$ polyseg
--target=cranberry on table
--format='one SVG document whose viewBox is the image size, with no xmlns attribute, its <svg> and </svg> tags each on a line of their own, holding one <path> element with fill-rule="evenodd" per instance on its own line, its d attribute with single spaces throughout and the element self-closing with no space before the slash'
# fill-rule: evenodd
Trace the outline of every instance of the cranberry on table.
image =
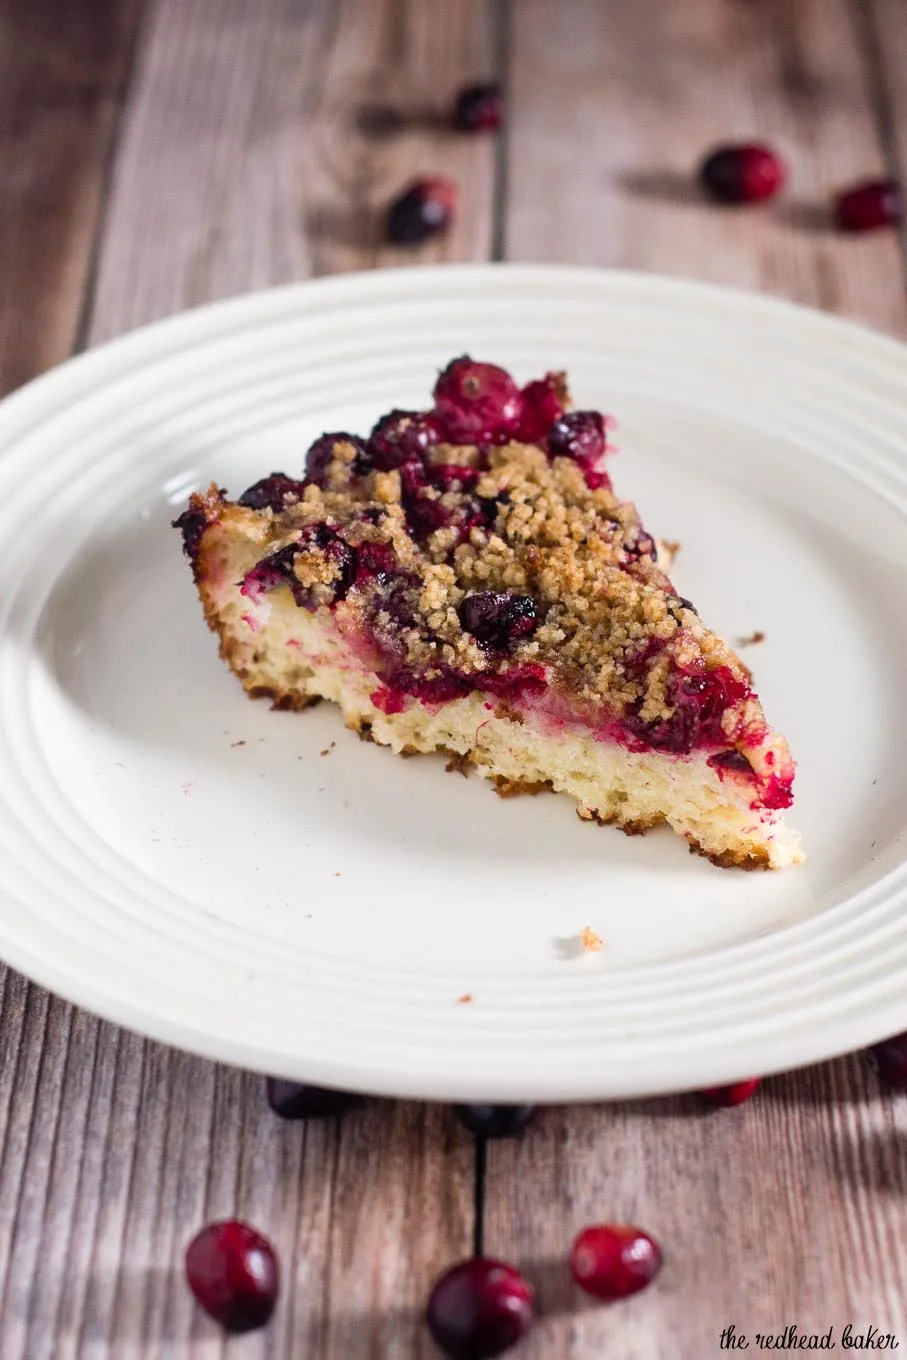
<svg viewBox="0 0 907 1360">
<path fill-rule="evenodd" d="M 502 443 L 516 434 L 522 419 L 524 403 L 523 395 L 509 373 L 497 365 L 473 361 L 468 354 L 451 361 L 438 378 L 434 388 L 435 411 L 451 442 L 464 444 Z"/>
<path fill-rule="evenodd" d="M 207 1313 L 231 1332 L 245 1332 L 264 1326 L 272 1314 L 278 1294 L 279 1274 L 276 1255 L 269 1241 L 249 1225 L 238 1220 L 226 1220 L 209 1224 L 193 1238 L 186 1251 L 185 1266 L 187 1281 L 195 1298 Z"/>
<path fill-rule="evenodd" d="M 500 1105 L 468 1104 L 454 1106 L 454 1112 L 464 1127 L 478 1137 L 493 1139 L 517 1137 L 535 1117 L 536 1109 L 535 1105 Z"/>
<path fill-rule="evenodd" d="M 363 1104 L 363 1098 L 357 1095 L 276 1078 L 267 1078 L 266 1086 L 268 1103 L 273 1111 L 284 1119 L 293 1120 L 309 1118 L 327 1118 L 341 1115 Z"/>
<path fill-rule="evenodd" d="M 761 1079 L 753 1078 L 722 1086 L 702 1089 L 699 1093 L 700 1097 L 709 1104 L 720 1107 L 731 1107 L 739 1105 L 750 1099 L 760 1087 Z"/>
<path fill-rule="evenodd" d="M 835 224 L 843 232 L 860 233 L 895 224 L 900 220 L 902 213 L 900 190 L 897 184 L 890 178 L 864 181 L 840 192 L 834 199 L 833 209 Z"/>
<path fill-rule="evenodd" d="M 699 169 L 699 180 L 706 193 L 716 201 L 727 204 L 740 204 L 771 199 L 783 185 L 787 177 L 787 169 L 781 158 L 767 146 L 756 143 L 723 145 L 713 150 L 702 162 Z"/>
<path fill-rule="evenodd" d="M 475 1258 L 458 1264 L 443 1274 L 436 1283 L 429 1298 L 426 1313 L 427 1326 L 436 1343 L 450 1360 L 492 1360 L 514 1346 L 528 1331 L 534 1319 L 534 1292 L 530 1283 L 511 1266 L 493 1259 Z"/>
<path fill-rule="evenodd" d="M 872 1046 L 868 1051 L 869 1058 L 875 1068 L 880 1079 L 891 1087 L 900 1090 L 907 1090 L 907 1033 L 901 1033 Z"/>
<path fill-rule="evenodd" d="M 457 188 L 451 181 L 440 177 L 426 177 L 415 181 L 390 203 L 387 216 L 387 237 L 392 244 L 418 244 L 448 229 L 453 219 L 457 203 Z"/>
<path fill-rule="evenodd" d="M 500 85 L 494 82 L 472 84 L 460 90 L 455 101 L 453 115 L 454 126 L 461 131 L 496 131 L 502 126 L 504 112 L 504 101 Z"/>
<path fill-rule="evenodd" d="M 660 1270 L 663 1258 L 660 1246 L 652 1236 L 638 1227 L 618 1224 L 588 1226 L 580 1232 L 573 1244 L 570 1258 L 571 1272 L 576 1283 L 588 1293 L 602 1299 L 615 1300 L 634 1294 L 647 1286 Z"/>
</svg>

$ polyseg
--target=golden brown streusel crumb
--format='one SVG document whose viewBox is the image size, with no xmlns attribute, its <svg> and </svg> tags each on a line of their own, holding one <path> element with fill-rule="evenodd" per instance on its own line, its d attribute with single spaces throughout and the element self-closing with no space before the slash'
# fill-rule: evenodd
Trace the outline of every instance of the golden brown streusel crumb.
<svg viewBox="0 0 907 1360">
<path fill-rule="evenodd" d="M 675 672 L 725 667 L 736 679 L 745 680 L 744 668 L 725 643 L 702 625 L 695 610 L 676 593 L 634 508 L 605 488 L 589 489 L 580 466 L 566 456 L 552 459 L 538 446 L 513 442 L 489 450 L 440 444 L 433 450 L 427 469 L 356 474 L 354 445 L 339 439 L 325 488 L 309 485 L 300 500 L 277 512 L 229 508 L 247 519 L 249 532 L 261 540 L 263 558 L 296 541 L 306 526 L 325 525 L 354 550 L 373 543 L 393 550 L 393 591 L 366 580 L 350 591 L 344 556 L 311 536 L 302 539 L 291 568 L 312 605 L 333 605 L 339 627 L 354 629 L 393 656 L 394 665 L 434 679 L 453 670 L 465 678 L 528 662 L 542 667 L 549 684 L 562 682 L 582 709 L 620 715 L 631 709 L 642 723 L 656 723 L 672 716 L 671 681 Z M 534 632 L 517 640 L 503 656 L 484 646 L 461 624 L 461 609 L 467 596 L 487 590 L 531 597 L 537 611 Z M 209 494 L 206 517 L 221 513 L 225 502 Z M 446 479 L 430 486 L 433 465 L 446 468 Z M 472 481 L 456 477 L 455 468 L 473 468 Z"/>
<path fill-rule="evenodd" d="M 588 952 L 600 952 L 603 946 L 603 942 L 601 936 L 589 926 L 584 926 L 579 934 L 580 941 L 583 951 Z"/>
</svg>

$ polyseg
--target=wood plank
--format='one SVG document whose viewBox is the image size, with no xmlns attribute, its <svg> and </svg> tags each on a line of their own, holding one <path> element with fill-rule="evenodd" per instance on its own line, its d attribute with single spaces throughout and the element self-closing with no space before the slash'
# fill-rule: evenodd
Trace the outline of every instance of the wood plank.
<svg viewBox="0 0 907 1360">
<path fill-rule="evenodd" d="M 274 0 L 250 7 L 244 0 L 223 0 L 216 13 L 202 0 L 158 0 L 137 73 L 137 91 L 127 112 L 100 266 L 91 335 L 94 341 L 199 302 L 311 275 L 385 265 L 488 258 L 493 234 L 495 139 L 447 132 L 438 118 L 462 82 L 487 75 L 495 48 L 492 0 L 457 0 L 446 5 L 443 25 L 428 6 L 391 0 L 364 5 L 358 0 Z M 459 184 L 462 208 L 452 233 L 420 249 L 389 248 L 381 241 L 382 213 L 389 199 L 416 174 L 443 173 Z M 367 131 L 375 109 L 390 109 L 408 120 L 396 134 L 381 137 Z"/>
<path fill-rule="evenodd" d="M 693 277 L 778 294 L 903 334 L 907 318 L 898 243 L 892 233 L 845 239 L 832 233 L 825 214 L 834 188 L 885 168 L 885 152 L 866 60 L 861 8 L 844 0 L 689 1 L 670 6 L 651 0 L 610 7 L 574 0 L 551 6 L 543 0 L 528 0 L 520 8 L 512 63 L 507 252 L 513 260 L 551 260 L 640 268 Z M 725 210 L 701 201 L 691 177 L 703 153 L 723 140 L 762 138 L 783 151 L 792 169 L 789 191 L 779 204 Z"/>
<path fill-rule="evenodd" d="M 897 239 L 888 232 L 858 240 L 835 237 L 827 224 L 827 202 L 836 185 L 887 169 L 890 140 L 862 10 L 841 0 L 727 4 L 722 0 L 598 7 L 584 0 L 525 0 L 514 36 L 507 239 L 509 257 L 634 266 L 769 291 L 903 333 L 906 295 Z M 864 1063 L 854 1058 L 773 1080 L 749 1107 L 706 1113 L 693 1097 L 545 1112 L 520 1143 L 489 1145 L 485 1229 L 486 1251 L 523 1264 L 539 1285 L 546 1317 L 522 1352 L 526 1359 L 602 1355 L 643 1360 L 717 1354 L 722 1330 L 731 1323 L 751 1338 L 793 1322 L 804 1332 L 840 1329 L 848 1322 L 898 1331 L 904 1344 L 907 1315 L 898 1282 L 906 1268 L 907 1104 L 880 1092 Z M 606 1309 L 576 1296 L 565 1265 L 572 1237 L 585 1222 L 637 1221 L 662 1239 L 667 1263 L 659 1283 L 638 1299 Z M 723 140 L 754 137 L 784 148 L 793 170 L 787 199 L 773 207 L 724 211 L 703 203 L 690 180 L 702 151 Z M 903 16 L 897 16 L 898 50 L 881 34 L 903 137 L 905 110 L 895 80 L 905 57 Z M 876 11 L 893 24 L 894 0 L 876 0 Z"/>
<path fill-rule="evenodd" d="M 106 181 L 109 154 L 129 72 L 142 0 L 78 0 L 61 6 L 46 0 L 8 0 L 0 12 L 0 230 L 0 391 L 5 393 L 68 355 L 75 342 Z"/>
<path fill-rule="evenodd" d="M 473 1229 L 473 1147 L 444 1108 L 374 1102 L 341 1123 L 285 1124 L 267 1110 L 260 1079 L 162 1048 L 76 1011 L 6 972 L 0 995 L 0 1351 L 4 1360 L 99 1360 L 107 1356 L 211 1359 L 233 1353 L 216 1327 L 198 1314 L 181 1278 L 182 1251 L 191 1234 L 212 1216 L 246 1215 L 275 1241 L 285 1274 L 282 1301 L 271 1327 L 241 1343 L 244 1357 L 410 1360 L 431 1354 L 420 1316 L 430 1282 L 443 1265 L 469 1252 Z M 493 237 L 494 144 L 490 139 L 454 137 L 427 118 L 426 105 L 442 105 L 461 82 L 489 74 L 493 0 L 455 0 L 440 25 L 418 0 L 331 1 L 151 0 L 119 139 L 88 332 L 91 343 L 208 298 L 317 273 L 413 260 L 485 258 Z M 460 182 L 464 207 L 452 236 L 419 252 L 396 253 L 379 245 L 374 213 L 408 177 L 441 167 Z M 417 125 L 378 142 L 360 128 L 361 105 L 386 99 L 418 116 Z"/>
</svg>

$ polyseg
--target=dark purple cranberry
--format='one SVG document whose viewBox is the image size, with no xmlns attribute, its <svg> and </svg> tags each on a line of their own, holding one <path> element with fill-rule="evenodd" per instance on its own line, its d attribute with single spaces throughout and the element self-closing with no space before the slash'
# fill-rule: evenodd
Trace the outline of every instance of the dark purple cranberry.
<svg viewBox="0 0 907 1360">
<path fill-rule="evenodd" d="M 276 1255 L 270 1242 L 252 1227 L 238 1220 L 214 1222 L 202 1229 L 191 1241 L 186 1251 L 185 1266 L 187 1281 L 194 1296 L 207 1313 L 231 1332 L 242 1333 L 261 1327 L 268 1321 L 275 1307 L 279 1284 L 279 1273 Z"/>
<path fill-rule="evenodd" d="M 564 414 L 552 426 L 548 435 L 549 452 L 553 456 L 568 456 L 582 465 L 594 465 L 604 456 L 606 449 L 605 421 L 602 415 L 595 411 L 577 411 Z"/>
<path fill-rule="evenodd" d="M 345 597 L 356 575 L 356 553 L 328 524 L 320 523 L 306 526 L 297 541 L 285 546 L 261 561 L 247 573 L 242 582 L 241 593 L 252 598 L 282 585 L 289 587 L 298 606 L 314 611 L 320 603 L 336 603 Z M 334 568 L 334 579 L 331 585 L 332 598 L 328 601 L 320 598 L 299 581 L 294 570 L 295 557 L 307 548 L 319 550 Z"/>
<path fill-rule="evenodd" d="M 900 220 L 902 212 L 900 189 L 893 179 L 879 179 L 862 182 L 838 194 L 834 200 L 834 221 L 839 230 L 851 233 L 860 233 L 895 224 Z"/>
<path fill-rule="evenodd" d="M 427 451 L 440 441 L 442 434 L 441 425 L 431 413 L 393 410 L 378 421 L 369 436 L 368 451 L 373 465 L 380 470 L 387 471 L 397 468 L 408 462 L 422 460 Z"/>
<path fill-rule="evenodd" d="M 384 685 L 390 692 L 410 696 L 425 704 L 432 705 L 443 705 L 463 697 L 471 692 L 472 686 L 465 678 L 444 667 L 438 667 L 433 674 L 418 675 L 409 669 L 401 668 L 384 677 Z"/>
<path fill-rule="evenodd" d="M 750 695 L 749 687 L 725 666 L 694 674 L 676 671 L 669 680 L 667 697 L 674 710 L 670 717 L 650 723 L 641 722 L 634 712 L 624 719 L 625 726 L 650 747 L 685 754 L 704 742 L 725 740 L 720 721 L 724 712 Z"/>
<path fill-rule="evenodd" d="M 560 384 L 554 375 L 549 374 L 543 379 L 533 381 L 522 388 L 524 406 L 521 421 L 515 436 L 527 443 L 540 444 L 544 442 L 552 425 L 562 417 L 564 410 L 560 396 Z"/>
<path fill-rule="evenodd" d="M 497 365 L 475 362 L 466 354 L 452 361 L 438 377 L 434 391 L 436 412 L 451 442 L 464 444 L 503 443 L 515 435 L 522 417 L 523 397 L 512 377 Z"/>
<path fill-rule="evenodd" d="M 484 1258 L 475 1258 L 458 1264 L 443 1274 L 435 1284 L 427 1305 L 426 1320 L 431 1336 L 450 1360 L 492 1360 L 514 1346 L 529 1330 L 534 1319 L 534 1292 L 530 1283 L 512 1267 L 502 1262 Z"/>
<path fill-rule="evenodd" d="M 749 1100 L 754 1095 L 761 1085 L 761 1079 L 755 1078 L 742 1080 L 732 1084 L 710 1088 L 705 1088 L 698 1093 L 702 1100 L 711 1105 L 721 1107 L 732 1107 L 737 1106 Z"/>
<path fill-rule="evenodd" d="M 709 758 L 708 765 L 719 770 L 727 770 L 751 776 L 754 774 L 753 768 L 746 756 L 738 750 L 730 750 L 717 753 Z"/>
<path fill-rule="evenodd" d="M 576 1283 L 584 1290 L 595 1297 L 610 1300 L 622 1299 L 640 1291 L 649 1284 L 662 1267 L 662 1251 L 657 1241 L 642 1229 L 622 1224 L 605 1224 L 587 1227 L 580 1232 L 573 1243 L 570 1259 L 571 1272 Z"/>
<path fill-rule="evenodd" d="M 388 210 L 387 223 L 387 239 L 394 244 L 419 244 L 449 227 L 456 209 L 457 188 L 451 181 L 438 177 L 417 179 L 390 203 Z"/>
<path fill-rule="evenodd" d="M 654 560 L 657 555 L 657 549 L 653 538 L 640 525 L 634 537 L 624 545 L 624 551 L 628 557 L 637 558 L 644 556 L 650 557 Z"/>
<path fill-rule="evenodd" d="M 293 479 L 282 473 L 274 472 L 270 476 L 260 480 L 246 490 L 239 498 L 240 505 L 257 510 L 268 508 L 277 511 L 284 509 L 286 496 L 291 496 L 300 499 L 304 490 L 304 483 Z"/>
<path fill-rule="evenodd" d="M 196 572 L 197 561 L 201 540 L 207 526 L 207 520 L 203 511 L 190 507 L 172 522 L 171 526 L 181 531 L 183 543 L 183 551 L 192 566 L 194 576 Z"/>
<path fill-rule="evenodd" d="M 880 1079 L 888 1085 L 899 1090 L 907 1090 L 907 1033 L 901 1033 L 872 1046 L 868 1051 L 868 1055 L 876 1070 Z"/>
<path fill-rule="evenodd" d="M 460 618 L 464 628 L 483 646 L 498 650 L 504 649 L 520 638 L 527 636 L 535 630 L 538 621 L 535 602 L 532 597 L 511 592 L 484 591 L 466 597 L 460 607 Z"/>
<path fill-rule="evenodd" d="M 454 1106 L 454 1112 L 465 1128 L 478 1137 L 492 1139 L 517 1137 L 524 1130 L 535 1116 L 536 1110 L 535 1105 L 494 1105 L 472 1104 Z"/>
<path fill-rule="evenodd" d="M 500 85 L 495 82 L 471 84 L 460 90 L 455 101 L 453 113 L 453 126 L 462 131 L 496 131 L 502 126 L 504 111 L 504 100 Z"/>
<path fill-rule="evenodd" d="M 362 582 L 372 580 L 382 583 L 388 580 L 396 572 L 397 560 L 394 550 L 389 543 L 366 541 L 359 545 L 357 552 L 357 581 Z"/>
<path fill-rule="evenodd" d="M 365 455 L 365 445 L 359 437 L 345 432 L 324 434 L 311 445 L 307 453 L 305 463 L 305 472 L 306 480 L 322 487 L 327 484 L 329 470 L 334 458 L 335 445 L 342 442 L 353 446 L 358 454 L 354 464 L 354 470 L 359 470 Z"/>
<path fill-rule="evenodd" d="M 714 200 L 726 204 L 739 204 L 770 199 L 779 191 L 787 177 L 787 169 L 781 158 L 766 146 L 754 143 L 719 146 L 701 162 L 699 177 L 702 187 Z"/>
<path fill-rule="evenodd" d="M 363 1104 L 362 1096 L 276 1078 L 267 1078 L 266 1084 L 268 1104 L 275 1113 L 285 1120 L 295 1120 L 338 1116 Z"/>
</svg>

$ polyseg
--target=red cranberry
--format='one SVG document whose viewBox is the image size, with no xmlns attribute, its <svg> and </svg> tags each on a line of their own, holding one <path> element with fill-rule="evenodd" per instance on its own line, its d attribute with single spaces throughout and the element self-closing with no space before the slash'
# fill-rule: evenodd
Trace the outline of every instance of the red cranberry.
<svg viewBox="0 0 907 1360">
<path fill-rule="evenodd" d="M 395 573 L 397 562 L 396 554 L 389 543 L 366 541 L 359 545 L 357 552 L 357 582 L 373 580 L 384 583 Z"/>
<path fill-rule="evenodd" d="M 187 1280 L 193 1295 L 206 1312 L 231 1332 L 246 1332 L 262 1326 L 270 1319 L 277 1299 L 279 1279 L 277 1259 L 271 1243 L 253 1228 L 237 1219 L 209 1224 L 195 1236 L 186 1250 L 185 1265 Z"/>
<path fill-rule="evenodd" d="M 532 633 L 537 625 L 536 605 L 532 597 L 509 592 L 484 591 L 465 597 L 460 608 L 460 617 L 464 628 L 475 637 L 480 644 L 495 649 L 502 649 L 518 639 Z"/>
<path fill-rule="evenodd" d="M 417 179 L 388 205 L 387 234 L 390 242 L 396 244 L 418 244 L 450 227 L 456 209 L 457 189 L 451 181 L 438 177 Z"/>
<path fill-rule="evenodd" d="M 548 682 L 544 666 L 538 663 L 520 663 L 509 667 L 503 673 L 484 672 L 475 677 L 476 687 L 507 702 L 517 702 L 521 699 L 540 695 L 548 689 Z"/>
<path fill-rule="evenodd" d="M 250 486 L 239 498 L 238 503 L 245 507 L 259 510 L 267 507 L 275 511 L 284 510 L 285 498 L 290 495 L 300 499 L 304 490 L 304 484 L 281 473 L 276 472 Z"/>
<path fill-rule="evenodd" d="M 465 1128 L 478 1137 L 492 1139 L 517 1137 L 535 1117 L 536 1109 L 535 1105 L 491 1105 L 473 1104 L 454 1106 L 454 1112 Z"/>
<path fill-rule="evenodd" d="M 463 88 L 456 97 L 453 114 L 453 121 L 456 128 L 463 131 L 494 131 L 499 129 L 503 121 L 504 107 L 503 95 L 499 84 L 492 82 L 474 84 Z"/>
<path fill-rule="evenodd" d="M 345 597 L 356 575 L 356 552 L 325 522 L 305 526 L 297 542 L 286 545 L 258 563 L 242 578 L 241 593 L 252 598 L 282 585 L 289 587 L 298 606 L 312 610 L 322 601 L 299 581 L 294 570 L 295 555 L 308 547 L 319 550 L 336 571 L 331 585 L 332 597 L 329 603 L 336 603 Z"/>
<path fill-rule="evenodd" d="M 266 1085 L 268 1103 L 271 1109 L 282 1118 L 292 1120 L 338 1116 L 363 1104 L 362 1097 L 352 1094 L 276 1078 L 267 1078 Z"/>
<path fill-rule="evenodd" d="M 454 464 L 438 464 L 428 469 L 428 474 L 432 483 L 440 489 L 442 493 L 453 488 L 458 488 L 465 491 L 473 489 L 481 474 L 480 469 L 473 467 Z"/>
<path fill-rule="evenodd" d="M 658 1273 L 662 1264 L 662 1251 L 657 1241 L 640 1228 L 617 1224 L 606 1224 L 584 1228 L 573 1242 L 570 1260 L 572 1275 L 577 1284 L 587 1292 L 599 1298 L 614 1300 L 629 1296 L 646 1287 Z"/>
<path fill-rule="evenodd" d="M 726 741 L 721 725 L 721 718 L 724 712 L 749 696 L 751 691 L 745 681 L 738 679 L 726 666 L 691 674 L 678 670 L 671 675 L 668 685 L 668 699 L 674 710 L 670 716 L 650 723 L 641 722 L 636 711 L 625 716 L 624 724 L 631 732 L 652 748 L 683 754 L 704 743 Z M 626 665 L 630 678 L 639 678 L 653 657 L 646 655 Z"/>
<path fill-rule="evenodd" d="M 363 441 L 358 437 L 345 432 L 324 434 L 311 445 L 307 453 L 305 463 L 306 480 L 324 488 L 327 483 L 329 469 L 334 459 L 334 449 L 336 444 L 341 442 L 352 445 L 357 452 L 356 463 L 360 462 L 366 452 Z"/>
<path fill-rule="evenodd" d="M 754 773 L 751 763 L 743 753 L 737 750 L 727 750 L 715 754 L 708 759 L 708 765 L 719 770 L 727 770 L 752 777 Z"/>
<path fill-rule="evenodd" d="M 605 421 L 602 415 L 595 411 L 577 411 L 564 414 L 552 426 L 548 435 L 548 447 L 552 456 L 569 456 L 582 465 L 593 465 L 606 453 Z"/>
<path fill-rule="evenodd" d="M 522 418 L 516 436 L 525 442 L 539 444 L 545 440 L 551 427 L 565 414 L 559 393 L 559 385 L 554 376 L 549 374 L 543 379 L 531 382 L 522 389 L 522 393 L 524 405 Z"/>
<path fill-rule="evenodd" d="M 758 1089 L 761 1083 L 761 1079 L 755 1078 L 743 1080 L 729 1085 L 703 1089 L 699 1093 L 701 1098 L 711 1105 L 722 1107 L 731 1107 L 739 1105 L 750 1099 Z"/>
<path fill-rule="evenodd" d="M 505 370 L 495 365 L 476 362 L 465 355 L 452 361 L 439 376 L 434 391 L 437 414 L 452 442 L 465 444 L 502 443 L 514 435 L 520 424 L 523 408 L 523 397 L 515 382 Z"/>
<path fill-rule="evenodd" d="M 864 181 L 838 194 L 834 200 L 834 220 L 840 230 L 853 233 L 860 233 L 895 224 L 900 220 L 902 213 L 900 191 L 896 181 L 889 179 Z"/>
<path fill-rule="evenodd" d="M 386 471 L 401 467 L 405 463 L 423 459 L 426 452 L 438 442 L 442 434 L 439 422 L 429 413 L 394 410 L 380 419 L 373 429 L 369 438 L 368 452 L 374 467 Z"/>
<path fill-rule="evenodd" d="M 463 697 L 471 691 L 472 686 L 466 679 L 452 670 L 441 669 L 433 676 L 417 675 L 411 670 L 402 668 L 383 678 L 385 687 L 392 694 L 408 695 L 427 705 L 443 705 Z"/>
<path fill-rule="evenodd" d="M 431 1336 L 451 1360 L 489 1360 L 502 1354 L 518 1342 L 531 1327 L 534 1317 L 534 1291 L 528 1281 L 509 1265 L 491 1259 L 477 1258 L 457 1264 L 440 1277 L 433 1289 L 427 1305 L 426 1320 Z"/>
<path fill-rule="evenodd" d="M 703 188 L 713 199 L 726 204 L 738 204 L 771 199 L 786 181 L 787 169 L 780 157 L 766 146 L 755 143 L 719 146 L 707 156 L 700 166 L 699 177 Z"/>
<path fill-rule="evenodd" d="M 907 1033 L 902 1033 L 891 1037 L 875 1045 L 868 1050 L 869 1057 L 875 1067 L 880 1079 L 890 1086 L 900 1090 L 907 1090 Z"/>
</svg>

